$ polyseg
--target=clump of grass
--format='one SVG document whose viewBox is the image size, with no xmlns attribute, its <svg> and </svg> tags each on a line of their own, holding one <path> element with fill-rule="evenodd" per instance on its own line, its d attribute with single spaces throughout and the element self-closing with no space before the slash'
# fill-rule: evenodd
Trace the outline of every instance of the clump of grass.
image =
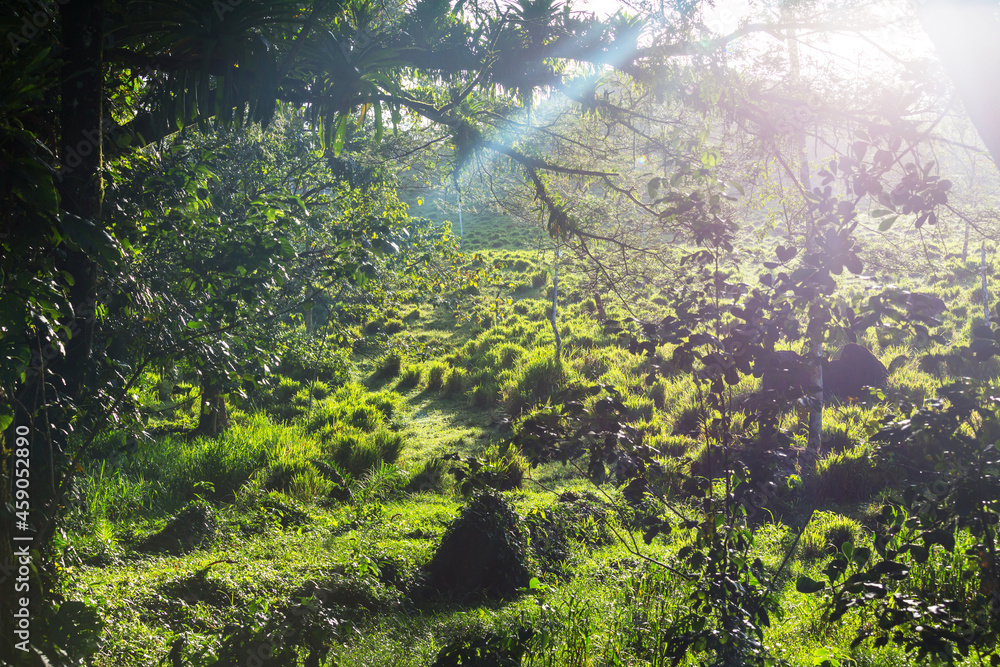
<svg viewBox="0 0 1000 667">
<path fill-rule="evenodd" d="M 469 393 L 470 397 L 470 402 L 473 407 L 480 409 L 486 409 L 496 405 L 499 399 L 499 391 L 494 383 L 488 382 L 484 382 L 486 383 L 474 385 Z"/>
<path fill-rule="evenodd" d="M 652 420 L 655 410 L 654 402 L 649 398 L 642 396 L 631 396 L 625 399 L 625 405 L 628 410 L 628 419 L 631 421 L 648 421 Z"/>
<path fill-rule="evenodd" d="M 291 461 L 280 461 L 259 472 L 260 486 L 264 491 L 280 491 L 300 501 L 306 502 L 325 497 L 329 495 L 336 485 L 334 481 L 327 478 L 314 462 L 306 460 L 293 460 Z"/>
<path fill-rule="evenodd" d="M 402 451 L 404 443 L 403 435 L 383 427 L 373 432 L 360 434 L 347 432 L 339 434 L 332 440 L 329 450 L 330 459 L 356 480 L 382 463 L 391 464 L 397 461 Z"/>
<path fill-rule="evenodd" d="M 699 442 L 691 437 L 680 435 L 655 434 L 649 436 L 645 439 L 643 444 L 660 452 L 661 455 L 677 458 L 683 457 L 693 450 L 699 447 Z"/>
<path fill-rule="evenodd" d="M 89 473 L 84 482 L 91 514 L 119 518 L 143 512 L 154 507 L 168 511 L 180 507 L 197 493 L 212 499 L 227 499 L 260 470 L 278 462 L 304 459 L 320 454 L 319 445 L 298 427 L 276 424 L 262 412 L 236 422 L 217 438 L 195 438 L 191 440 L 170 436 L 153 443 L 143 444 L 114 470 L 106 465 Z"/>
<path fill-rule="evenodd" d="M 532 275 L 531 284 L 533 288 L 539 288 L 543 286 L 547 283 L 548 279 L 548 270 L 544 269 Z"/>
<path fill-rule="evenodd" d="M 375 392 L 369 392 L 356 383 L 349 383 L 315 406 L 313 411 L 306 422 L 306 430 L 317 435 L 321 441 L 328 442 L 339 433 L 356 431 L 371 432 L 384 425 L 386 421 L 392 417 L 401 399 L 399 395 L 394 392 L 384 390 Z"/>
<path fill-rule="evenodd" d="M 648 394 L 649 397 L 653 402 L 654 407 L 658 410 L 662 410 L 665 406 L 666 394 L 666 386 L 664 382 L 659 380 L 650 387 Z"/>
<path fill-rule="evenodd" d="M 516 415 L 532 405 L 545 400 L 556 392 L 567 380 L 567 372 L 560 360 L 556 359 L 550 349 L 536 348 L 530 352 L 516 368 L 504 372 L 500 375 L 504 385 L 503 393 L 508 413 Z"/>
<path fill-rule="evenodd" d="M 386 334 L 394 334 L 404 329 L 405 325 L 403 321 L 397 318 L 393 318 L 386 321 L 384 325 L 384 330 Z"/>
<path fill-rule="evenodd" d="M 467 373 L 464 369 L 458 368 L 451 368 L 445 376 L 442 382 L 442 392 L 447 395 L 454 395 L 460 393 L 464 389 Z"/>
<path fill-rule="evenodd" d="M 847 427 L 834 425 L 828 426 L 824 424 L 822 440 L 824 449 L 829 451 L 842 452 L 852 448 L 858 444 L 856 440 L 852 437 Z"/>
<path fill-rule="evenodd" d="M 528 461 L 516 446 L 510 443 L 494 444 L 487 447 L 479 456 L 465 458 L 462 466 L 456 466 L 452 470 L 460 484 L 460 489 L 463 495 L 468 495 L 478 490 L 491 489 L 495 491 L 508 491 L 522 488 L 524 477 L 529 467 Z"/>
<path fill-rule="evenodd" d="M 814 485 L 818 502 L 829 501 L 840 503 L 860 502 L 868 499 L 880 489 L 884 488 L 889 481 L 887 473 L 876 466 L 872 456 L 872 447 L 868 444 L 863 444 L 841 452 L 833 452 L 816 463 Z"/>
<path fill-rule="evenodd" d="M 379 379 L 390 379 L 399 375 L 402 365 L 402 357 L 398 350 L 393 350 L 384 355 L 379 361 L 373 375 Z"/>
<path fill-rule="evenodd" d="M 450 462 L 440 458 L 434 458 L 427 461 L 421 469 L 411 477 L 405 488 L 410 493 L 424 492 L 439 493 L 447 493 L 451 487 L 451 480 L 447 475 L 451 466 Z"/>
<path fill-rule="evenodd" d="M 272 392 L 271 396 L 273 401 L 277 404 L 288 403 L 302 388 L 302 383 L 286 377 L 281 377 L 278 385 Z"/>
<path fill-rule="evenodd" d="M 441 389 L 445 375 L 449 369 L 448 365 L 439 361 L 434 361 L 427 368 L 426 388 L 430 391 L 436 391 Z"/>
<path fill-rule="evenodd" d="M 402 389 L 409 389 L 418 386 L 422 378 L 423 368 L 420 364 L 415 364 L 404 367 L 400 374 L 397 384 L 397 388 Z"/>
<path fill-rule="evenodd" d="M 804 559 L 817 559 L 832 551 L 839 550 L 845 542 L 856 542 L 861 530 L 860 524 L 853 520 L 833 512 L 817 511 L 813 516 L 812 520 L 803 532 L 799 542 L 799 554 Z"/>
<path fill-rule="evenodd" d="M 326 382 L 318 381 L 312 385 L 312 394 L 314 399 L 321 400 L 325 398 L 329 395 L 331 390 L 329 385 Z"/>
</svg>

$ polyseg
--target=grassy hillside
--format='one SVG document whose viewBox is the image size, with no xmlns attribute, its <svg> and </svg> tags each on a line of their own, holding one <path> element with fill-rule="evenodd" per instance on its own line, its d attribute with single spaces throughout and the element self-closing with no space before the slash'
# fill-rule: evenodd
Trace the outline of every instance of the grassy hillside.
<svg viewBox="0 0 1000 667">
<path fill-rule="evenodd" d="M 186 439 L 181 431 L 196 424 L 196 387 L 150 372 L 139 391 L 147 422 L 144 433 L 114 433 L 94 445 L 79 474 L 72 511 L 58 543 L 62 595 L 98 604 L 106 624 L 93 664 L 102 666 L 177 665 L 669 665 L 695 582 L 684 573 L 701 506 L 686 489 L 714 454 L 696 427 L 704 409 L 689 373 L 647 381 L 648 359 L 625 350 L 599 323 L 593 294 L 585 292 L 569 264 L 561 270 L 559 326 L 564 354 L 557 362 L 551 322 L 552 255 L 541 238 L 492 214 L 465 217 L 465 251 L 480 252 L 498 268 L 495 284 L 468 289 L 455 310 L 417 302 L 357 324 L 367 340 L 309 370 L 286 364 L 271 386 L 243 397 L 229 396 L 232 426 L 219 440 Z M 761 583 L 779 595 L 761 641 L 774 665 L 908 665 L 915 660 L 896 645 L 851 644 L 857 630 L 874 622 L 864 610 L 827 625 L 821 598 L 795 590 L 800 576 L 819 580 L 842 549 L 874 549 L 873 530 L 883 504 L 906 479 L 905 469 L 875 455 L 871 436 L 906 403 L 919 406 L 952 374 L 945 366 L 937 375 L 920 364 L 911 340 L 887 331 L 869 333 L 863 341 L 891 369 L 886 403 L 827 406 L 822 452 L 807 450 L 803 416 L 789 409 L 779 425 L 789 432 L 762 508 L 750 511 L 748 561 L 760 558 Z M 658 452 L 657 494 L 668 500 L 671 529 L 643 540 L 659 510 L 631 498 L 611 480 L 599 486 L 586 480 L 586 464 L 552 461 L 533 467 L 512 440 L 529 418 L 544 416 L 551 396 L 566 386 L 611 385 L 623 392 L 628 424 L 643 445 Z M 443 587 L 441 577 L 462 577 L 461 562 L 439 565 L 444 541 L 479 516 L 510 551 L 491 571 L 491 580 L 510 580 L 515 592 L 492 597 Z M 960 343 L 977 320 L 975 267 L 950 265 L 935 275 L 930 286 L 951 304 L 947 326 Z M 939 585 L 932 575 L 964 558 L 962 551 L 932 550 L 912 584 Z M 669 311 L 655 284 L 629 306 L 655 318 Z M 705 664 L 720 654 L 695 645 L 679 664 Z M 759 380 L 749 376 L 731 389 L 735 399 L 758 391 Z M 609 318 L 628 314 L 607 294 Z M 165 378 L 176 387 L 166 402 L 158 394 Z M 307 351 L 292 346 L 285 358 L 302 358 Z M 483 520 L 476 501 L 494 509 Z"/>
</svg>

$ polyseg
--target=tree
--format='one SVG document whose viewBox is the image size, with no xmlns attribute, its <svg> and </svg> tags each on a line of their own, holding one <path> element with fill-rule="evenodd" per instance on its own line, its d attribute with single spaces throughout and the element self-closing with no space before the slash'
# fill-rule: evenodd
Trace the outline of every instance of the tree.
<svg viewBox="0 0 1000 667">
<path fill-rule="evenodd" d="M 421 1 L 409 11 L 361 0 L 318 0 L 304 5 L 282 0 L 205 3 L 197 1 L 68 0 L 29 35 L 35 6 L 6 1 L 4 25 L 16 37 L 0 69 L 10 101 L 2 117 L 5 212 L 3 271 L 14 278 L 0 290 L 4 319 L 3 393 L 18 409 L 1 414 L 8 446 L 29 423 L 34 471 L 48 470 L 47 484 L 33 486 L 33 524 L 42 531 L 36 544 L 43 553 L 58 510 L 58 476 L 64 471 L 57 455 L 72 428 L 98 430 L 120 403 L 129 380 L 116 382 L 111 396 L 93 383 L 94 313 L 107 307 L 96 299 L 102 276 L 119 278 L 128 259 L 127 231 L 111 225 L 104 192 L 106 174 L 135 160 L 141 150 L 189 126 L 269 124 L 281 103 L 300 108 L 325 146 L 336 157 L 359 131 L 370 132 L 374 141 L 407 122 L 438 126 L 454 147 L 454 164 L 460 167 L 484 152 L 512 164 L 541 203 L 550 233 L 592 247 L 598 240 L 620 248 L 618 240 L 587 230 L 552 183 L 560 176 L 596 179 L 663 225 L 678 229 L 706 249 L 691 252 L 692 261 L 719 261 L 732 231 L 716 151 L 708 149 L 711 127 L 695 131 L 698 117 L 720 107 L 729 121 L 765 125 L 750 89 L 726 87 L 739 80 L 722 67 L 721 48 L 750 33 L 816 27 L 812 21 L 768 21 L 705 40 L 696 2 L 647 21 L 620 14 L 601 22 L 545 0 L 523 1 L 510 11 L 498 11 L 493 3 Z M 829 231 L 796 270 L 772 284 L 796 293 L 816 332 L 825 325 L 825 314 L 808 312 L 808 280 L 830 286 L 829 274 L 858 267 L 852 236 L 859 198 L 887 196 L 887 211 L 900 206 L 931 221 L 945 189 L 926 166 L 898 175 L 903 186 L 896 202 L 878 183 L 921 138 L 894 147 L 891 134 L 881 132 L 841 151 L 848 160 L 832 177 L 854 193 L 847 196 L 801 187 L 801 211 Z M 529 144 L 539 127 L 541 98 L 563 94 L 576 107 L 598 113 L 611 132 L 624 129 L 655 145 L 656 137 L 637 122 L 658 98 L 674 100 L 686 123 L 659 146 L 678 160 L 680 174 L 644 175 L 651 202 L 601 164 L 595 168 L 546 156 Z M 209 206 L 212 178 L 181 173 L 175 192 L 194 189 L 167 211 L 188 235 L 208 234 L 225 244 L 225 225 Z M 244 232 L 297 216 L 295 203 L 241 201 Z M 193 299 L 194 321 L 226 325 L 226 311 L 247 301 L 220 296 L 220 301 Z M 270 258 L 263 242 L 246 253 L 277 282 L 274 256 L 287 251 L 275 235 Z M 243 284 L 239 266 L 220 261 L 207 268 L 219 272 L 217 288 Z M 613 90 L 593 80 L 613 69 L 624 83 Z M 10 523 L 0 523 L 0 550 L 11 544 Z M 181 304 L 171 284 L 159 305 Z M 6 609 L 13 595 L 9 582 L 0 593 Z M 158 248 L 153 242 L 139 261 L 152 261 Z M 358 262 L 351 276 L 365 276 L 370 269 Z M 560 138 L 548 146 L 555 155 L 566 142 Z M 350 237 L 344 250 L 353 253 L 359 239 Z M 4 638 L 10 637 L 7 617 L 0 624 Z M 161 225 L 163 249 L 172 238 Z M 785 250 L 776 264 L 792 260 Z M 769 142 L 776 133 L 760 131 Z"/>
</svg>

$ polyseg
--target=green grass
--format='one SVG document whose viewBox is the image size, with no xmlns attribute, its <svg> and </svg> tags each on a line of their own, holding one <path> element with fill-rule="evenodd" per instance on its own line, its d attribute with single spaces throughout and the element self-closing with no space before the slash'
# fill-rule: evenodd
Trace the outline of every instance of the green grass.
<svg viewBox="0 0 1000 667">
<path fill-rule="evenodd" d="M 84 467 L 62 550 L 61 590 L 68 599 L 93 599 L 108 625 L 95 666 L 169 665 L 169 654 L 183 636 L 182 664 L 208 664 L 232 626 L 262 636 L 305 599 L 320 600 L 326 617 L 301 616 L 330 644 L 326 666 L 430 666 L 444 648 L 471 641 L 515 638 L 519 629 L 533 629 L 522 666 L 668 665 L 663 634 L 686 609 L 692 582 L 677 574 L 680 550 L 695 541 L 683 518 L 697 518 L 700 507 L 685 495 L 685 480 L 707 457 L 704 437 L 673 434 L 678 415 L 698 404 L 690 374 L 668 374 L 647 385 L 648 361 L 621 348 L 597 324 L 593 294 L 581 289 L 570 269 L 560 267 L 562 358 L 556 359 L 550 321 L 551 250 L 536 252 L 542 238 L 485 211 L 466 216 L 466 249 L 483 251 L 486 263 L 505 258 L 499 306 L 485 285 L 450 308 L 408 302 L 355 323 L 379 337 L 329 363 L 345 372 L 312 385 L 306 367 L 291 367 L 252 403 L 231 396 L 233 427 L 217 440 L 159 434 L 128 453 L 123 432 L 99 440 Z M 894 473 L 875 462 L 871 437 L 896 408 L 893 403 L 868 407 L 850 404 L 826 408 L 823 456 L 805 451 L 801 418 L 791 410 L 780 419 L 793 441 L 782 449 L 787 471 L 803 479 L 800 490 L 780 490 L 774 513 L 755 516 L 751 553 L 771 574 L 788 559 L 774 585 L 783 611 L 765 631 L 764 644 L 789 665 L 912 665 L 897 648 L 849 647 L 855 630 L 871 620 L 854 613 L 834 627 L 823 626 L 820 598 L 795 592 L 798 575 L 821 579 L 832 552 L 848 540 L 870 547 L 870 515 Z M 645 543 L 641 511 L 628 506 L 611 482 L 595 488 L 572 466 L 553 461 L 533 468 L 507 441 L 508 426 L 543 406 L 556 390 L 577 383 L 609 383 L 624 391 L 628 427 L 660 462 L 651 489 L 669 499 L 671 530 Z M 414 595 L 422 570 L 464 502 L 451 454 L 480 459 L 478 486 L 511 488 L 505 495 L 534 532 L 529 567 L 541 586 L 506 604 L 469 601 L 449 605 Z M 198 495 L 212 503 L 219 518 L 219 534 L 209 545 L 179 555 L 137 554 L 134 548 Z M 911 356 L 890 376 L 889 398 L 917 404 L 935 395 L 939 379 L 921 369 L 904 341 L 869 334 L 863 339 L 887 365 L 898 355 Z M 913 581 L 930 588 L 936 571 L 959 568 L 962 556 L 935 552 Z M 631 305 L 662 318 L 670 303 L 649 290 Z M 159 377 L 152 374 L 140 384 L 140 405 L 152 411 Z M 162 424 L 192 424 L 192 411 L 167 412 Z M 760 380 L 746 377 L 732 392 L 738 398 L 758 389 Z M 710 664 L 711 656 L 694 651 L 680 665 Z M 629 315 L 606 297 L 610 317 Z M 968 301 L 973 286 L 948 286 Z M 748 434 L 735 421 L 735 441 Z M 579 407 L 593 409 L 596 394 Z M 600 507 L 600 514 L 573 508 Z"/>
</svg>

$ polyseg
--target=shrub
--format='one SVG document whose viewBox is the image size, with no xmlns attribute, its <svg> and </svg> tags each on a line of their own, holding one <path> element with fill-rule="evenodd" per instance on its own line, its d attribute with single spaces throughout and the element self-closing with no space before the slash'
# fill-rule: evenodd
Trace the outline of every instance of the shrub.
<svg viewBox="0 0 1000 667">
<path fill-rule="evenodd" d="M 405 326 L 402 320 L 393 318 L 386 321 L 384 327 L 385 333 L 390 334 L 394 334 L 404 329 Z"/>
<path fill-rule="evenodd" d="M 439 546 L 426 567 L 426 578 L 429 588 L 447 599 L 460 600 L 483 596 L 494 599 L 509 599 L 527 585 L 529 577 L 527 540 L 520 518 L 500 494 L 489 492 L 476 495 L 463 510 L 460 516 L 450 524 Z"/>
<path fill-rule="evenodd" d="M 548 271 L 544 269 L 532 275 L 531 284 L 533 288 L 539 288 L 543 286 L 547 283 L 548 279 Z"/>
<path fill-rule="evenodd" d="M 341 347 L 341 343 L 335 340 L 329 340 L 325 342 L 307 338 L 306 342 L 291 346 L 283 355 L 277 370 L 280 375 L 297 381 L 310 382 L 315 379 L 322 380 L 336 386 L 347 382 L 350 378 L 351 363 L 349 350 Z M 302 349 L 303 344 L 312 346 L 307 352 Z"/>
</svg>

